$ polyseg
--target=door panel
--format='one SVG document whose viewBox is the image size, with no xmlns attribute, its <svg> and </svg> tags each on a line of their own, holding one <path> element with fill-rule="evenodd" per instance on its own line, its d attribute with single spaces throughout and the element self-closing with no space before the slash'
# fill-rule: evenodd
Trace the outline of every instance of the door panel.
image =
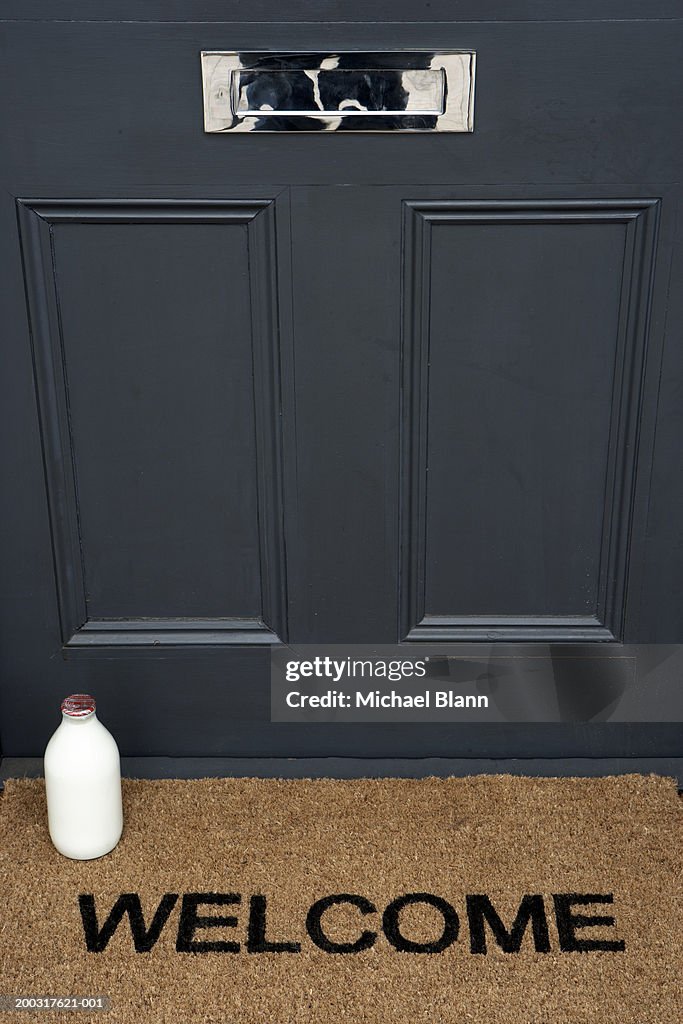
<svg viewBox="0 0 683 1024">
<path fill-rule="evenodd" d="M 657 235 L 658 200 L 640 200 L 558 200 L 410 203 L 406 210 L 405 352 L 404 593 L 404 631 L 408 639 L 622 640 L 641 396 Z"/>
<path fill-rule="evenodd" d="M 281 409 L 274 206 L 265 200 L 251 203 L 20 202 L 19 208 L 63 643 L 68 646 L 270 642 L 285 638 L 286 591 L 282 523 Z"/>
<path fill-rule="evenodd" d="M 607 0 L 592 7 L 496 4 L 460 6 L 395 3 L 328 5 L 324 22 L 316 5 L 300 0 L 284 13 L 270 0 L 244 5 L 175 4 L 173 15 L 151 0 L 128 12 L 63 0 L 58 16 L 45 0 L 32 0 L 0 25 L 0 122 L 4 136 L 0 202 L 2 270 L 4 476 L 0 740 L 4 754 L 39 754 L 53 726 L 55 705 L 66 691 L 94 691 L 126 754 L 273 756 L 600 756 L 675 754 L 681 744 L 675 725 L 441 726 L 305 726 L 270 724 L 268 642 L 419 642 L 425 639 L 680 642 L 683 637 L 682 409 L 683 252 L 676 227 L 681 159 L 682 20 L 636 0 Z M 476 49 L 475 131 L 460 135 L 207 135 L 203 133 L 199 50 L 399 49 Z"/>
</svg>

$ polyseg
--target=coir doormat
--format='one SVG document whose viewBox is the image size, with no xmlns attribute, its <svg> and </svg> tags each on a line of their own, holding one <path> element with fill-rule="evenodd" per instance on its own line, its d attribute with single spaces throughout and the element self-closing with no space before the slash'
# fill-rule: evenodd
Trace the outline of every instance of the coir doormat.
<svg viewBox="0 0 683 1024">
<path fill-rule="evenodd" d="M 118 1024 L 290 1024 L 441 1024 L 681 1024 L 683 1017 L 682 951 L 683 947 L 683 811 L 673 780 L 630 776 L 592 780 L 483 777 L 460 779 L 330 781 L 225 780 L 125 782 L 125 831 L 117 850 L 100 860 L 80 863 L 64 859 L 51 847 L 46 828 L 43 782 L 35 780 L 10 781 L 0 802 L 0 983 L 3 996 L 24 996 L 30 1008 L 0 1013 L 1 1021 L 101 1020 Z M 29 1002 L 59 997 L 107 997 L 109 1010 L 45 1010 Z"/>
</svg>

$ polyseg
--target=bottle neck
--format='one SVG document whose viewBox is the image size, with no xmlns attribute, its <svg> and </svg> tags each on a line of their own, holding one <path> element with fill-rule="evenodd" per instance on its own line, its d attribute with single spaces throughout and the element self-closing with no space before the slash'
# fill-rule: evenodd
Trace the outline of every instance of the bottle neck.
<svg viewBox="0 0 683 1024">
<path fill-rule="evenodd" d="M 77 727 L 81 728 L 98 721 L 97 716 L 95 711 L 94 711 L 84 716 L 73 716 L 62 712 L 62 724 L 72 727 Z"/>
</svg>

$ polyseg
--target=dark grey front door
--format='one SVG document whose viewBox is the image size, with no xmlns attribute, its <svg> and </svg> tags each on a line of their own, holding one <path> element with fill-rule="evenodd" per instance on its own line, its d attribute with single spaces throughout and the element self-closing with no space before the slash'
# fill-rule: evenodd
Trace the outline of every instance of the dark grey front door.
<svg viewBox="0 0 683 1024">
<path fill-rule="evenodd" d="M 2 751 L 6 754 L 40 754 L 64 692 L 94 691 L 126 754 L 488 756 L 676 753 L 675 726 L 276 726 L 269 722 L 269 643 L 422 641 L 673 642 L 683 641 L 681 474 L 681 248 L 675 230 L 681 160 L 681 11 L 668 2 L 464 4 L 391 2 L 278 4 L 111 2 L 5 3 L 2 30 L 2 288 L 4 446 Z M 474 133 L 204 133 L 200 50 L 241 51 L 472 50 L 478 53 Z"/>
</svg>

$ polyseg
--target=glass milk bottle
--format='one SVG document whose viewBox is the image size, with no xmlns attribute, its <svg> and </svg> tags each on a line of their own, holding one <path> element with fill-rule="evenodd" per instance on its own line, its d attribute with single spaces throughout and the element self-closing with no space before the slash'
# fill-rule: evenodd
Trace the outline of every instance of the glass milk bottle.
<svg viewBox="0 0 683 1024">
<path fill-rule="evenodd" d="M 91 695 L 75 694 L 64 699 L 61 705 L 62 721 L 48 743 L 44 757 L 44 765 L 49 831 L 53 844 L 60 853 L 72 859 L 83 860 L 97 858 L 111 851 L 119 841 L 123 824 L 119 749 L 113 737 L 97 718 L 95 700 Z"/>
</svg>

